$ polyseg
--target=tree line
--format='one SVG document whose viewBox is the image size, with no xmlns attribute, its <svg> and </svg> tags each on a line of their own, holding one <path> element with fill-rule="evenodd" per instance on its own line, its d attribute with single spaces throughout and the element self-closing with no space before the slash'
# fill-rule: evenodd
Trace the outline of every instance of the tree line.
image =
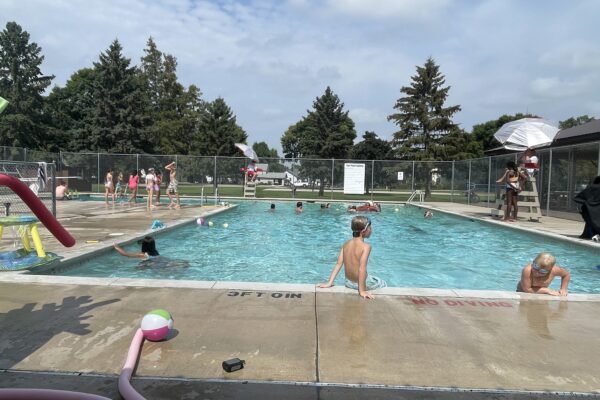
<svg viewBox="0 0 600 400">
<path fill-rule="evenodd" d="M 0 95 L 10 103 L 0 118 L 0 145 L 51 151 L 168 154 L 212 156 L 240 156 L 233 143 L 246 143 L 248 135 L 237 122 L 235 114 L 222 97 L 209 102 L 203 98 L 200 88 L 193 84 L 186 87 L 177 80 L 177 58 L 159 50 L 152 37 L 148 38 L 144 54 L 137 65 L 123 55 L 123 49 L 118 40 L 114 40 L 92 65 L 74 72 L 63 87 L 55 86 L 46 94 L 55 76 L 43 74 L 41 69 L 44 58 L 41 47 L 30 39 L 30 35 L 16 22 L 9 22 L 0 34 Z M 498 146 L 492 136 L 505 122 L 533 115 L 527 114 L 504 115 L 495 120 L 475 125 L 469 133 L 452 120 L 461 109 L 460 105 L 447 105 L 449 90 L 439 66 L 430 57 L 422 66 L 418 66 L 409 86 L 400 88 L 402 96 L 396 101 L 387 119 L 398 127 L 391 141 L 382 140 L 375 132 L 366 131 L 358 143 L 355 125 L 343 103 L 330 87 L 317 97 L 302 119 L 292 124 L 281 136 L 283 155 L 288 158 L 411 160 L 427 161 L 468 159 L 482 156 L 484 151 Z M 252 145 L 260 157 L 280 157 L 264 141 Z M 561 129 L 594 119 L 586 115 L 561 121 Z M 313 169 L 312 175 L 321 175 Z"/>
</svg>

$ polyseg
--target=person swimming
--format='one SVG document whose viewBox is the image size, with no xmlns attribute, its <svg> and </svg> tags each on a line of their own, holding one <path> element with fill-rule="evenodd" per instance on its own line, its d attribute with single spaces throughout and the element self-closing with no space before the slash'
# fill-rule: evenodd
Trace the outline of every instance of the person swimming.
<svg viewBox="0 0 600 400">
<path fill-rule="evenodd" d="M 141 251 L 136 253 L 131 253 L 124 250 L 115 243 L 114 246 L 115 250 L 121 255 L 127 257 L 142 259 L 137 268 L 142 269 L 171 267 L 180 267 L 185 268 L 189 267 L 189 262 L 184 260 L 173 260 L 163 256 L 161 256 L 156 248 L 156 243 L 153 237 L 149 236 L 145 236 L 139 243 L 141 244 Z"/>
</svg>

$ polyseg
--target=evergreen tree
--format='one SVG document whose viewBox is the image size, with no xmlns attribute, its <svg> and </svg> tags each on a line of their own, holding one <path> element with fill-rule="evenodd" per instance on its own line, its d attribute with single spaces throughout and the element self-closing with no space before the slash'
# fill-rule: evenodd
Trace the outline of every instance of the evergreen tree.
<svg viewBox="0 0 600 400">
<path fill-rule="evenodd" d="M 145 90 L 148 95 L 149 104 L 147 116 L 150 124 L 148 130 L 150 137 L 155 138 L 157 151 L 164 154 L 188 154 L 190 148 L 188 138 L 197 132 L 197 125 L 203 105 L 200 92 L 197 87 L 190 87 L 187 92 L 178 81 L 176 72 L 177 66 L 177 59 L 171 55 L 164 54 L 158 50 L 153 38 L 149 38 L 141 64 L 141 69 Z"/>
<path fill-rule="evenodd" d="M 89 138 L 91 131 L 91 120 L 95 104 L 93 96 L 96 79 L 95 70 L 91 68 L 84 68 L 74 73 L 68 80 L 63 88 L 56 86 L 47 98 L 45 112 L 48 119 L 48 128 L 51 136 L 55 138 L 55 144 L 56 150 L 79 151 L 89 150 Z"/>
<path fill-rule="evenodd" d="M 122 56 L 122 48 L 119 42 L 115 39 L 106 52 L 100 54 L 99 62 L 94 63 L 96 78 L 93 94 L 94 103 L 93 114 L 89 128 L 90 133 L 87 147 L 94 151 L 104 151 L 120 153 L 153 152 L 154 145 L 145 128 L 148 124 L 146 117 L 148 100 L 143 89 L 142 80 L 135 67 L 130 67 L 130 60 Z"/>
<path fill-rule="evenodd" d="M 347 158 L 356 137 L 355 126 L 353 121 L 348 115 L 348 111 L 343 111 L 344 104 L 340 100 L 338 96 L 328 87 L 322 97 L 317 97 L 313 104 L 313 111 L 308 111 L 306 131 L 302 133 L 303 138 L 302 142 L 305 149 L 304 153 L 307 155 L 313 155 L 319 158 L 336 158 L 340 159 Z"/>
<path fill-rule="evenodd" d="M 45 148 L 53 140 L 45 133 L 42 116 L 44 100 L 42 95 L 54 77 L 43 75 L 40 68 L 44 58 L 41 54 L 42 49 L 34 42 L 29 43 L 30 35 L 15 22 L 8 22 L 5 29 L 0 34 L 0 95 L 10 102 L 7 108 L 0 119 L 0 145 L 26 147 L 34 149 Z"/>
<path fill-rule="evenodd" d="M 355 126 L 347 111 L 343 111 L 344 105 L 333 91 L 328 86 L 323 95 L 313 102 L 313 110 L 309 110 L 307 115 L 300 121 L 288 129 L 281 139 L 283 149 L 286 157 L 306 157 L 332 159 L 332 158 L 343 159 L 348 157 L 356 135 Z M 304 161 L 300 172 L 319 181 L 319 196 L 323 195 L 326 181 L 330 180 L 331 170 L 329 166 L 325 166 L 320 162 Z"/>
<path fill-rule="evenodd" d="M 239 156 L 239 150 L 233 145 L 236 143 L 245 143 L 247 139 L 246 133 L 236 122 L 236 118 L 229 107 L 222 98 L 218 98 L 207 105 L 200 118 L 197 134 L 193 141 L 193 148 L 198 155 L 207 156 Z"/>
<path fill-rule="evenodd" d="M 452 116 L 461 109 L 459 105 L 444 107 L 450 87 L 443 87 L 446 78 L 439 72 L 439 66 L 429 57 L 425 64 L 421 67 L 417 66 L 417 74 L 411 77 L 412 81 L 411 85 L 403 87 L 399 90 L 407 96 L 398 99 L 394 107 L 398 111 L 387 118 L 399 126 L 400 130 L 394 133 L 393 145 L 397 158 L 427 161 L 439 160 L 449 155 L 447 151 L 443 151 L 442 137 L 459 129 L 457 124 L 452 121 Z M 431 171 L 434 166 L 429 166 L 426 180 L 426 198 L 431 196 Z"/>
</svg>

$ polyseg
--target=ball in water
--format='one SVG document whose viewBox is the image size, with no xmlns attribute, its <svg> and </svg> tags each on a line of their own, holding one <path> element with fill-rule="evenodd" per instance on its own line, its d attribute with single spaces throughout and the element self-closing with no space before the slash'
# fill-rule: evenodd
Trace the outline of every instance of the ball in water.
<svg viewBox="0 0 600 400">
<path fill-rule="evenodd" d="M 141 324 L 141 328 L 144 336 L 147 340 L 156 341 L 164 340 L 168 335 L 173 326 L 173 319 L 168 311 L 161 309 L 155 309 L 146 314 L 143 318 Z"/>
<path fill-rule="evenodd" d="M 211 221 L 209 221 L 208 224 L 209 227 L 211 227 L 215 224 Z"/>
<path fill-rule="evenodd" d="M 399 212 L 399 208 L 395 208 L 394 210 L 395 212 Z"/>
<path fill-rule="evenodd" d="M 196 221 L 198 225 L 204 225 L 205 223 L 205 222 L 204 218 L 200 217 L 196 220 Z"/>
<path fill-rule="evenodd" d="M 228 226 L 228 223 L 224 223 L 222 226 L 224 227 L 222 228 L 228 228 L 229 224 Z"/>
</svg>

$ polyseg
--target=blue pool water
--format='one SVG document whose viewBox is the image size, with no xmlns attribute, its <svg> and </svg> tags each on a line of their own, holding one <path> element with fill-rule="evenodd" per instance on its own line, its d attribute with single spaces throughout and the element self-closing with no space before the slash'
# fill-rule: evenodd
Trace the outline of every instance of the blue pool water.
<svg viewBox="0 0 600 400">
<path fill-rule="evenodd" d="M 157 236 L 157 247 L 162 256 L 189 262 L 189 267 L 138 268 L 138 259 L 124 258 L 113 252 L 64 271 L 62 275 L 100 277 L 125 277 L 294 283 L 317 283 L 326 281 L 336 261 L 342 243 L 351 237 L 350 222 L 354 215 L 346 213 L 344 205 L 335 205 L 322 212 L 317 204 L 305 203 L 305 213 L 296 216 L 292 202 L 277 202 L 275 212 L 268 212 L 269 202 L 241 202 L 238 207 L 208 219 L 215 224 L 211 227 L 192 224 Z M 570 291 L 576 293 L 600 293 L 600 251 L 541 236 L 523 233 L 510 229 L 441 213 L 428 220 L 423 219 L 422 212 L 414 207 L 385 206 L 380 214 L 370 214 L 373 221 L 373 233 L 369 241 L 373 247 L 368 267 L 369 273 L 383 278 L 391 287 L 412 287 L 514 290 L 519 279 L 521 269 L 541 251 L 549 251 L 557 256 L 557 264 L 568 268 L 571 272 Z M 139 252 L 139 245 L 129 245 L 125 250 Z M 338 277 L 336 284 L 343 284 L 343 270 Z M 555 279 L 552 288 L 558 288 L 560 279 Z"/>
</svg>

